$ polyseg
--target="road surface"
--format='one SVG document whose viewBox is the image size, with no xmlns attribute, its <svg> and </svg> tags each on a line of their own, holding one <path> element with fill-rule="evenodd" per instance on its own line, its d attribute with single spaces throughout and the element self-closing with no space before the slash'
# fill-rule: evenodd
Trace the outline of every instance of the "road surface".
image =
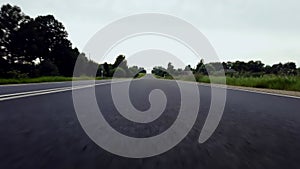
<svg viewBox="0 0 300 169">
<path fill-rule="evenodd" d="M 208 112 L 210 104 L 210 87 L 198 85 L 201 96 L 200 109 L 196 123 L 185 139 L 172 149 L 158 156 L 141 159 L 136 159 L 121 157 L 110 153 L 97 146 L 86 134 L 80 125 L 75 112 L 72 99 L 71 82 L 61 82 L 59 83 L 51 83 L 20 85 L 0 86 L 0 168 L 7 169 L 22 168 L 89 169 L 98 168 L 112 169 L 119 168 L 138 169 L 142 168 L 149 169 L 163 169 L 167 168 L 178 169 L 185 168 L 192 169 L 209 168 L 254 169 L 280 169 L 284 168 L 295 169 L 300 169 L 300 99 L 248 92 L 231 89 L 227 91 L 227 100 L 223 117 L 217 129 L 210 139 L 202 144 L 198 144 L 198 138 Z M 110 91 L 110 81 L 97 81 L 95 89 L 98 103 L 107 121 L 118 131 L 132 137 L 148 137 L 156 135 L 164 131 L 171 126 L 177 115 L 180 101 L 180 95 L 178 87 L 174 81 L 160 80 L 149 78 L 131 81 L 129 94 L 133 105 L 140 110 L 147 110 L 149 106 L 148 96 L 150 91 L 157 88 L 163 90 L 168 98 L 167 107 L 160 118 L 148 124 L 136 124 L 122 117 L 117 111 L 113 104 Z M 84 92 L 86 88 L 78 88 L 76 92 Z M 86 82 L 79 82 L 78 86 L 84 86 Z M 119 85 L 130 82 L 122 81 Z"/>
</svg>

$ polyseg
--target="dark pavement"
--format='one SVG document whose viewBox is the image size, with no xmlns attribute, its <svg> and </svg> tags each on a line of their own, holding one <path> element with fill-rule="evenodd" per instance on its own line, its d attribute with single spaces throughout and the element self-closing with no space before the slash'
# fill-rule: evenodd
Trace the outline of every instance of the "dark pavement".
<svg viewBox="0 0 300 169">
<path fill-rule="evenodd" d="M 60 82 L 44 83 L 34 83 L 10 85 L 0 85 L 0 95 L 16 93 L 27 92 L 39 90 L 44 90 L 56 88 L 72 87 L 72 82 L 68 81 L 64 82 Z M 76 81 L 76 86 L 89 84 L 92 82 L 88 81 Z M 110 80 L 99 80 L 95 83 L 98 84 L 103 83 L 110 82 Z"/>
<path fill-rule="evenodd" d="M 0 169 L 22 168 L 77 169 L 92 169 L 97 168 L 114 169 L 118 168 L 139 169 L 163 169 L 167 168 L 178 169 L 185 168 L 189 169 L 212 168 L 237 169 L 243 168 L 256 169 L 280 169 L 284 168 L 295 169 L 300 169 L 300 99 L 268 95 L 235 90 L 228 90 L 225 110 L 221 121 L 217 129 L 210 139 L 202 144 L 198 144 L 198 138 L 210 106 L 210 87 L 198 85 L 201 97 L 200 108 L 197 120 L 193 128 L 185 139 L 172 149 L 158 156 L 141 159 L 124 158 L 110 153 L 97 146 L 85 133 L 81 127 L 75 113 L 72 98 L 72 91 L 67 91 L 36 96 L 0 101 Z M 95 87 L 98 104 L 106 120 L 118 131 L 131 137 L 148 137 L 156 135 L 166 130 L 176 118 L 180 104 L 180 95 L 178 87 L 174 81 L 159 80 L 147 78 L 131 82 L 129 94 L 133 105 L 140 110 L 146 110 L 150 107 L 148 99 L 150 91 L 157 88 L 164 91 L 168 99 L 166 110 L 158 119 L 147 124 L 134 123 L 126 119 L 119 114 L 113 104 L 109 84 L 99 85 Z M 70 86 L 70 82 L 39 85 L 14 86 L 0 87 L 1 94 L 50 88 Z M 88 89 L 81 89 L 76 92 L 83 92 Z"/>
</svg>

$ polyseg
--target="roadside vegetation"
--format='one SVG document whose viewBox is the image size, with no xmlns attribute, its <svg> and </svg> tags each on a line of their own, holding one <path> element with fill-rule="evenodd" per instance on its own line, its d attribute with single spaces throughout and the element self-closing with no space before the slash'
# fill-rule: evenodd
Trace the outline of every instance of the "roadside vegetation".
<svg viewBox="0 0 300 169">
<path fill-rule="evenodd" d="M 19 7 L 6 4 L 1 7 L 0 14 L 0 84 L 23 83 L 51 82 L 60 81 L 99 79 L 105 79 L 114 77 L 121 78 L 125 78 L 130 77 L 139 78 L 144 76 L 146 72 L 144 68 L 136 66 L 128 66 L 124 55 L 118 55 L 114 63 L 97 63 L 87 57 L 85 53 L 80 52 L 71 42 L 68 38 L 68 34 L 63 24 L 51 15 L 43 15 L 33 18 L 23 13 Z M 224 69 L 226 76 L 227 85 L 247 86 L 252 87 L 300 91 L 300 69 L 296 67 L 296 64 L 292 62 L 270 65 L 266 65 L 259 61 L 253 61 L 245 62 L 241 61 L 217 63 L 209 63 L 205 64 L 202 59 L 194 68 L 188 65 L 184 68 L 175 69 L 171 62 L 165 67 L 154 67 L 151 73 L 160 78 L 173 79 L 190 80 L 186 73 L 192 72 L 197 82 L 209 83 L 208 74 L 212 75 L 211 78 L 214 78 L 214 83 L 221 83 L 222 80 L 220 76 Z M 74 72 L 74 68 L 76 61 L 80 63 L 79 70 Z M 92 77 L 96 74 L 96 77 Z"/>
<path fill-rule="evenodd" d="M 134 78 L 141 78 L 145 76 L 147 74 L 145 73 L 138 73 L 136 77 Z"/>
<path fill-rule="evenodd" d="M 66 81 L 83 80 L 105 80 L 113 78 L 111 77 L 97 77 L 95 78 L 87 76 L 73 77 L 55 76 L 41 76 L 43 77 L 27 78 L 0 78 L 0 85 L 9 84 L 17 84 L 30 83 L 34 83 L 51 82 L 61 82 Z M 139 73 L 133 78 L 141 78 L 147 74 L 145 73 Z M 121 78 L 123 77 L 118 77 Z M 116 78 L 118 78 L 117 76 Z"/>
<path fill-rule="evenodd" d="M 300 91 L 300 77 L 292 76 L 285 76 L 287 77 L 281 76 L 267 75 L 263 77 L 231 77 L 227 76 L 226 79 L 226 84 L 228 85 L 239 86 L 250 87 L 261 88 L 272 89 L 283 90 L 296 91 Z M 210 80 L 208 76 L 199 75 L 195 77 L 195 78 L 197 82 L 208 83 L 210 83 Z M 217 83 L 218 83 L 218 76 L 214 76 L 210 77 L 213 78 L 216 84 Z"/>
<path fill-rule="evenodd" d="M 98 80 L 111 79 L 109 78 L 105 78 L 98 77 L 94 78 L 86 76 L 74 77 L 55 76 L 41 76 L 43 77 L 29 78 L 11 78 L 1 79 L 0 77 L 0 85 L 7 84 L 15 84 L 30 83 L 34 83 L 51 82 L 61 82 L 66 81 L 83 80 Z"/>
<path fill-rule="evenodd" d="M 85 54 L 81 52 L 75 47 L 73 47 L 71 42 L 68 38 L 68 34 L 65 28 L 61 22 L 55 19 L 55 17 L 51 15 L 43 15 L 33 18 L 23 13 L 19 7 L 6 4 L 1 7 L 0 12 L 0 84 L 19 83 L 47 82 L 60 81 L 68 81 L 73 79 L 72 76 L 77 77 L 74 79 L 91 79 L 96 74 L 96 79 L 101 79 L 115 77 L 136 77 L 140 76 L 139 73 L 147 73 L 144 69 L 136 66 L 128 67 L 124 55 L 119 55 L 113 64 L 107 63 L 99 64 L 88 58 Z M 74 68 L 76 61 L 80 64 L 78 71 L 74 72 Z M 83 77 L 90 77 L 88 78 L 81 78 Z"/>
<path fill-rule="evenodd" d="M 203 60 L 201 60 L 194 69 L 189 65 L 184 68 L 186 69 L 175 69 L 171 62 L 168 64 L 167 68 L 161 67 L 153 67 L 152 73 L 158 78 L 183 80 L 190 81 L 194 78 L 197 82 L 206 83 L 211 83 L 210 77 L 214 83 L 221 84 L 224 82 L 224 77 L 220 76 L 223 68 L 223 72 L 226 76 L 226 84 L 229 85 L 249 87 L 262 88 L 283 90 L 296 91 L 300 91 L 300 69 L 296 67 L 296 64 L 292 62 L 275 64 L 271 66 L 263 64 L 261 61 L 254 61 L 244 62 L 238 61 L 234 62 L 212 63 L 205 64 Z M 192 72 L 194 77 L 188 76 L 188 72 Z M 208 76 L 208 71 L 211 76 Z"/>
</svg>

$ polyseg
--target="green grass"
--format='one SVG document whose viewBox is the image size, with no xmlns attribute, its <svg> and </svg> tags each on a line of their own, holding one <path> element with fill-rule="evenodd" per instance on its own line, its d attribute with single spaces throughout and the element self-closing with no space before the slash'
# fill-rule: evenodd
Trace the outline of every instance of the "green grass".
<svg viewBox="0 0 300 169">
<path fill-rule="evenodd" d="M 226 77 L 226 84 L 228 85 L 241 86 L 250 87 L 261 88 L 274 89 L 283 90 L 296 91 L 300 91 L 300 77 L 291 76 L 287 77 L 279 76 L 265 76 L 263 77 Z M 208 76 L 195 76 L 196 80 L 199 82 L 210 83 L 210 80 Z M 218 84 L 222 83 L 222 77 L 211 77 L 213 82 Z"/>
<path fill-rule="evenodd" d="M 0 79 L 0 84 L 13 84 L 28 83 L 32 83 L 49 82 L 66 81 L 71 81 L 72 79 L 72 77 L 66 77 L 57 76 L 53 77 L 45 77 L 29 78 L 14 78 L 4 79 Z"/>
<path fill-rule="evenodd" d="M 51 82 L 59 82 L 64 81 L 81 80 L 98 80 L 111 79 L 111 77 L 97 77 L 95 78 L 87 76 L 73 77 L 54 76 L 53 76 L 42 76 L 44 77 L 28 78 L 5 78 L 7 79 L 0 78 L 0 85 L 7 84 L 15 84 L 30 83 L 34 83 Z M 144 74 L 146 73 L 139 73 L 139 75 L 135 78 L 140 78 L 146 75 Z"/>
<path fill-rule="evenodd" d="M 252 87 L 261 88 L 276 89 L 281 90 L 300 91 L 300 77 L 283 77 L 273 76 L 270 76 L 266 77 L 257 78 L 253 77 L 237 78 L 227 77 L 227 84 L 231 85 L 242 86 Z"/>
<path fill-rule="evenodd" d="M 147 74 L 145 73 L 139 73 L 137 77 L 134 78 L 141 78 Z"/>
<path fill-rule="evenodd" d="M 29 78 L 17 78 L 1 79 L 0 77 L 0 84 L 13 84 L 30 83 L 34 83 L 51 82 L 59 82 L 64 81 L 81 80 L 95 80 L 95 78 L 90 77 L 86 76 L 76 77 L 72 78 L 74 77 L 53 76 L 43 76 L 45 77 Z M 108 78 L 103 78 L 97 77 L 96 80 L 99 80 L 106 79 Z"/>
<path fill-rule="evenodd" d="M 259 88 L 274 89 L 281 90 L 296 91 L 300 91 L 300 77 L 298 76 L 289 76 L 287 77 L 285 76 L 266 75 L 262 77 L 231 77 L 227 76 L 226 79 L 226 84 L 228 85 L 239 86 L 250 87 Z M 194 76 L 196 81 L 199 82 L 206 83 L 210 83 L 212 80 L 212 83 L 217 84 L 224 84 L 225 80 L 224 77 L 216 76 L 211 76 L 211 80 L 208 76 L 205 75 L 197 74 L 195 75 Z M 194 81 L 192 77 L 190 76 L 176 76 L 178 77 L 174 77 L 175 79 L 189 81 Z M 172 79 L 174 78 L 169 77 L 165 77 L 165 79 Z M 161 78 L 163 77 L 159 77 L 157 78 Z"/>
</svg>

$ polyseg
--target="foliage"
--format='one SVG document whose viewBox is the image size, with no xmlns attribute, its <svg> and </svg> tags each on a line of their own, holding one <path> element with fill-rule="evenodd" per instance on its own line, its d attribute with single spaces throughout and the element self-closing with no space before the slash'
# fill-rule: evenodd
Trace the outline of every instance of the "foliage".
<svg viewBox="0 0 300 169">
<path fill-rule="evenodd" d="M 72 44 L 68 39 L 68 35 L 62 23 L 55 19 L 53 15 L 38 16 L 35 18 L 31 18 L 23 13 L 19 7 L 7 4 L 2 6 L 0 12 L 0 77 L 9 78 L 18 77 L 18 75 L 25 75 L 29 77 L 35 77 L 47 75 L 53 75 L 72 76 L 76 61 L 80 53 L 77 48 L 72 48 Z M 85 62 L 82 63 L 87 70 L 82 70 L 85 74 L 87 71 L 89 76 L 92 69 L 99 66 L 95 63 L 85 58 Z M 79 57 L 85 57 L 84 55 Z"/>
<path fill-rule="evenodd" d="M 168 75 L 168 74 L 166 69 L 160 66 L 156 66 L 158 67 L 154 67 L 152 71 L 152 75 L 153 74 L 157 76 L 164 77 Z"/>
<path fill-rule="evenodd" d="M 119 77 L 137 77 L 139 73 L 146 73 L 146 71 L 144 68 L 136 66 L 128 67 L 127 62 L 124 55 L 119 55 L 113 64 L 110 64 L 106 62 L 102 64 L 99 65 L 97 73 L 97 76 L 102 77 L 114 77 L 112 76 Z"/>
<path fill-rule="evenodd" d="M 226 73 L 226 84 L 230 85 L 263 88 L 276 89 L 283 90 L 300 91 L 300 68 L 296 69 L 296 64 L 292 62 L 275 64 L 271 66 L 266 66 L 262 62 L 258 61 L 241 62 L 241 61 L 222 63 L 215 62 L 206 64 L 201 59 L 194 70 L 190 65 L 185 67 L 184 72 L 179 69 L 175 70 L 172 66 L 173 77 L 167 73 L 167 69 L 161 66 L 157 66 L 153 68 L 152 72 L 156 77 L 168 79 L 174 79 L 185 80 L 189 81 L 193 79 L 186 75 L 186 71 L 192 70 L 194 74 L 195 79 L 197 82 L 210 83 L 213 79 L 213 83 L 224 84 L 224 77 L 218 74 L 223 68 Z M 172 63 L 169 63 L 167 67 L 171 67 Z M 206 75 L 209 71 L 210 76 Z"/>
<path fill-rule="evenodd" d="M 126 77 L 126 72 L 123 68 L 119 67 L 117 67 L 114 72 L 114 77 Z"/>
<path fill-rule="evenodd" d="M 52 62 L 48 60 L 46 60 L 42 61 L 39 65 L 39 74 L 42 76 L 58 76 L 59 74 L 59 72 L 57 66 Z"/>
<path fill-rule="evenodd" d="M 136 78 L 141 78 L 145 76 L 147 74 L 145 73 L 138 73 L 138 74 L 133 77 Z"/>
<path fill-rule="evenodd" d="M 248 87 L 265 88 L 272 89 L 285 90 L 296 91 L 300 91 L 300 77 L 292 76 L 286 77 L 288 76 L 279 76 L 270 75 L 266 76 L 262 77 L 264 78 L 256 77 L 226 77 L 226 85 L 243 86 Z M 200 74 L 196 75 L 195 74 L 196 81 L 206 83 L 210 83 L 210 80 L 208 76 L 204 75 L 198 75 Z M 214 83 L 220 83 L 222 82 L 219 76 L 211 76 L 213 77 L 210 77 L 214 79 Z"/>
<path fill-rule="evenodd" d="M 66 81 L 71 81 L 72 79 L 73 78 L 69 77 L 53 76 L 47 76 L 43 77 L 29 78 L 12 78 L 0 79 L 0 84 L 10 84 L 27 83 L 34 83 L 49 82 Z"/>
</svg>

